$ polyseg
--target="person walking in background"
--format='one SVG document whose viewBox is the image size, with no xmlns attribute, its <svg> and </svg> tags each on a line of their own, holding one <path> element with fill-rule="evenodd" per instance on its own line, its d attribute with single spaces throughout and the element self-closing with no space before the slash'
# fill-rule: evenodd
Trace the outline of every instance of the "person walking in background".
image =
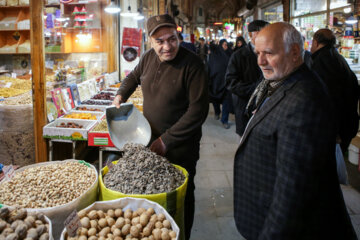
<svg viewBox="0 0 360 240">
<path fill-rule="evenodd" d="M 312 70 L 316 72 L 325 83 L 327 86 L 335 108 L 335 115 L 337 126 L 337 138 L 340 144 L 343 154 L 346 152 L 352 138 L 356 136 L 359 125 L 359 118 L 357 108 L 359 97 L 359 89 L 356 75 L 351 70 L 345 59 L 335 50 L 336 38 L 333 32 L 328 29 L 320 29 L 314 34 L 311 47 L 312 59 Z"/>
<path fill-rule="evenodd" d="M 196 50 L 197 55 L 201 58 L 204 63 L 205 64 L 206 64 L 208 52 L 209 49 L 206 43 L 205 44 L 205 40 L 202 36 L 199 40 L 199 44 Z"/>
<path fill-rule="evenodd" d="M 246 106 L 251 95 L 259 81 L 262 75 L 261 71 L 257 63 L 257 57 L 254 52 L 253 45 L 258 32 L 269 23 L 261 20 L 255 20 L 248 25 L 248 30 L 251 37 L 251 43 L 242 45 L 239 49 L 234 52 L 230 59 L 225 78 L 226 80 L 226 87 L 232 94 L 232 98 L 235 116 L 236 128 L 236 133 L 240 136 L 242 136 L 249 118 L 249 117 L 245 112 Z M 244 38 L 240 37 L 240 42 Z"/>
<path fill-rule="evenodd" d="M 244 46 L 246 46 L 246 44 L 245 40 L 242 36 L 238 36 L 236 39 L 235 46 L 233 52 L 235 53 L 236 51 Z"/>
<path fill-rule="evenodd" d="M 225 129 L 229 129 L 230 127 L 228 120 L 229 114 L 231 107 L 231 96 L 230 92 L 226 89 L 225 82 L 225 75 L 227 66 L 231 55 L 231 51 L 228 47 L 227 41 L 223 38 L 219 43 L 218 47 L 211 52 L 209 56 L 208 64 L 209 86 L 209 93 L 210 101 L 213 105 L 215 113 L 215 119 L 218 120 L 221 113 L 221 121 Z M 220 109 L 220 105 L 222 105 L 222 109 Z"/>
<path fill-rule="evenodd" d="M 255 50 L 258 56 L 258 62 L 264 77 L 254 92 L 249 101 L 253 102 L 255 109 L 242 138 L 235 156 L 234 171 L 234 216 L 238 231 L 248 240 L 346 239 L 351 240 L 357 238 L 347 211 L 336 173 L 336 164 L 334 152 L 336 130 L 333 115 L 333 108 L 326 87 L 322 82 L 303 62 L 303 42 L 300 34 L 293 25 L 283 22 L 269 25 L 261 30 L 255 40 Z"/>
<path fill-rule="evenodd" d="M 190 42 L 185 42 L 181 33 L 178 33 L 179 43 L 180 41 L 180 46 L 181 46 L 195 53 L 196 53 L 196 48 L 194 44 Z"/>
<path fill-rule="evenodd" d="M 194 218 L 195 202 L 194 190 L 195 190 L 194 178 L 196 171 L 196 166 L 199 156 L 200 140 L 202 136 L 202 125 L 207 116 L 209 107 L 208 98 L 208 81 L 204 66 L 200 58 L 193 53 L 179 46 L 178 35 L 176 31 L 177 26 L 173 18 L 167 14 L 150 17 L 147 22 L 147 28 L 152 48 L 143 54 L 138 64 L 123 81 L 113 102 L 115 106 L 119 108 L 121 103 L 126 101 L 141 83 L 144 101 L 143 108 L 143 113 L 150 124 L 152 132 L 150 143 L 150 150 L 166 158 L 172 163 L 184 167 L 189 173 L 184 209 L 185 229 L 184 233 L 185 239 L 189 239 Z"/>
</svg>

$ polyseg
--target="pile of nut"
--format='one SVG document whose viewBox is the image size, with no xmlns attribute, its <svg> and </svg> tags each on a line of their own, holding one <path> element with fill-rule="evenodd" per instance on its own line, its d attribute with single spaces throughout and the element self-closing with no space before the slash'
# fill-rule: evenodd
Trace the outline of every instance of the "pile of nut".
<svg viewBox="0 0 360 240">
<path fill-rule="evenodd" d="M 89 189 L 96 180 L 96 173 L 94 169 L 77 162 L 66 162 L 62 163 L 57 163 L 28 168 L 20 172 L 17 172 L 13 178 L 9 181 L 3 182 L 0 186 L 0 203 L 10 206 L 17 206 L 27 208 L 42 208 L 53 207 L 65 204 L 79 197 Z"/>
<path fill-rule="evenodd" d="M 124 152 L 122 158 L 120 158 L 116 165 L 114 165 L 104 177 L 104 183 L 107 188 L 127 194 L 153 194 L 171 192 L 183 184 L 185 180 L 185 177 L 181 171 L 176 168 L 165 158 L 151 151 L 142 144 L 126 143 L 122 150 Z"/>
<path fill-rule="evenodd" d="M 78 229 L 76 237 L 68 237 L 69 240 L 95 240 L 108 239 L 119 240 L 128 239 L 135 240 L 133 239 L 150 240 L 176 240 L 176 232 L 172 230 L 170 221 L 166 219 L 166 217 L 163 213 L 156 214 L 153 208 L 143 209 L 145 208 L 139 208 L 134 211 L 130 209 L 123 210 L 119 208 L 117 209 L 110 209 L 106 211 L 98 210 L 89 210 L 91 211 L 81 210 L 78 214 L 82 227 Z"/>
<path fill-rule="evenodd" d="M 92 131 L 93 132 L 109 132 L 106 118 L 105 118 L 97 125 L 96 125 Z"/>
<path fill-rule="evenodd" d="M 3 101 L 0 101 L 0 104 L 9 105 L 17 105 L 32 104 L 32 96 L 31 91 L 29 91 L 25 93 L 12 98 L 8 98 Z"/>
<path fill-rule="evenodd" d="M 0 239 L 13 240 L 32 239 L 45 240 L 49 240 L 49 226 L 43 214 L 41 213 L 29 213 L 24 209 L 15 209 L 10 211 L 8 208 L 2 208 L 0 211 Z"/>
</svg>

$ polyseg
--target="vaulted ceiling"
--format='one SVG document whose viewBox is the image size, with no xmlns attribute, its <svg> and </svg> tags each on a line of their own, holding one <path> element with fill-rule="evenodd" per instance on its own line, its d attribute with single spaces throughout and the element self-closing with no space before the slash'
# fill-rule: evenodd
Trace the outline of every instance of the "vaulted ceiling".
<svg viewBox="0 0 360 240">
<path fill-rule="evenodd" d="M 216 14 L 215 18 L 229 18 L 236 17 L 236 14 L 239 9 L 245 5 L 245 0 L 190 0 L 192 3 L 193 7 L 200 6 L 204 7 L 204 12 Z"/>
</svg>

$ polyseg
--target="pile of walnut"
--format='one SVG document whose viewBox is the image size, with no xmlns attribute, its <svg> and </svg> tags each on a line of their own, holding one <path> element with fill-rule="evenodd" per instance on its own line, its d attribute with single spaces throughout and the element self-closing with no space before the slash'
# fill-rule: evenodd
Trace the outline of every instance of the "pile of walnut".
<svg viewBox="0 0 360 240">
<path fill-rule="evenodd" d="M 143 209 L 145 208 L 138 208 L 135 212 L 130 209 L 126 209 L 124 212 L 122 209 L 110 209 L 106 211 L 98 210 L 81 210 L 78 214 L 82 227 L 78 229 L 77 236 L 66 238 L 69 240 L 103 240 L 107 239 L 118 240 L 176 240 L 176 232 L 172 230 L 170 221 L 166 219 L 165 215 L 161 213 L 160 214 L 156 214 L 153 208 Z"/>
<path fill-rule="evenodd" d="M 49 226 L 46 220 L 45 221 L 45 217 L 42 213 L 28 212 L 24 209 L 18 209 L 10 210 L 7 208 L 2 208 L 0 211 L 0 240 L 20 240 L 24 239 L 29 240 L 49 240 Z"/>
</svg>

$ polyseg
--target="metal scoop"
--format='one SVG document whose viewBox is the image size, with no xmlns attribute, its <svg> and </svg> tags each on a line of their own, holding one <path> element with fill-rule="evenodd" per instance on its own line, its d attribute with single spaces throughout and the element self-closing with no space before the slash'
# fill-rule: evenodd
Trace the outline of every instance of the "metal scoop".
<svg viewBox="0 0 360 240">
<path fill-rule="evenodd" d="M 127 143 L 137 143 L 142 144 L 146 146 L 149 142 L 151 137 L 151 131 L 150 124 L 140 111 L 131 103 L 125 103 L 121 104 L 119 109 L 113 106 L 106 109 L 106 118 L 111 140 L 118 149 L 120 149 Z"/>
</svg>

